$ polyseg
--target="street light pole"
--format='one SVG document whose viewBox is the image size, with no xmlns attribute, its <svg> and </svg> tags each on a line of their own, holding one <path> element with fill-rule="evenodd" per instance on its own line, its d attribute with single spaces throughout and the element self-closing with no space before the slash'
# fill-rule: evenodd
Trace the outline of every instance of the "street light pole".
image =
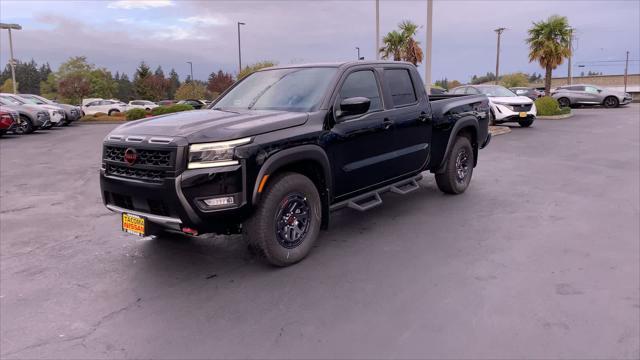
<svg viewBox="0 0 640 360">
<path fill-rule="evenodd" d="M 570 36 L 569 43 L 569 47 L 570 51 L 568 59 L 568 69 L 567 84 L 570 85 L 572 84 L 572 60 L 573 50 L 572 46 L 573 34 L 573 28 L 569 28 Z"/>
<path fill-rule="evenodd" d="M 375 36 L 376 36 L 375 44 L 375 48 L 376 60 L 380 59 L 379 53 L 380 47 L 379 43 L 380 39 L 379 16 L 379 0 L 376 0 L 376 32 Z"/>
<path fill-rule="evenodd" d="M 195 97 L 195 85 L 193 77 L 193 66 L 191 61 L 189 61 L 185 63 L 188 63 L 190 66 L 190 76 L 192 87 L 192 95 L 194 99 Z"/>
<path fill-rule="evenodd" d="M 242 70 L 241 50 L 241 44 L 240 27 L 241 25 L 245 25 L 245 23 L 241 22 L 237 22 L 237 26 L 238 44 L 238 49 L 239 67 L 239 71 L 238 76 L 239 76 Z"/>
<path fill-rule="evenodd" d="M 501 27 L 494 30 L 497 34 L 497 48 L 496 63 L 495 82 L 496 86 L 499 82 L 499 63 L 500 47 L 501 35 L 504 30 L 507 28 Z"/>
<path fill-rule="evenodd" d="M 432 44 L 433 4 L 433 0 L 427 0 L 427 12 L 426 43 L 425 66 L 425 87 L 428 94 L 431 94 L 431 90 L 432 76 L 431 72 L 432 68 Z"/>
<path fill-rule="evenodd" d="M 15 77 L 15 61 L 13 51 L 12 39 L 12 35 L 11 31 L 12 29 L 16 30 L 20 30 L 23 28 L 17 24 L 12 24 L 0 23 L 0 29 L 6 29 L 8 30 L 10 49 L 10 64 L 12 76 L 13 92 L 15 94 L 17 94 L 17 85 Z"/>
<path fill-rule="evenodd" d="M 626 57 L 624 75 L 624 91 L 626 94 L 627 90 L 627 86 L 628 70 L 629 55 L 629 51 L 626 51 Z"/>
</svg>

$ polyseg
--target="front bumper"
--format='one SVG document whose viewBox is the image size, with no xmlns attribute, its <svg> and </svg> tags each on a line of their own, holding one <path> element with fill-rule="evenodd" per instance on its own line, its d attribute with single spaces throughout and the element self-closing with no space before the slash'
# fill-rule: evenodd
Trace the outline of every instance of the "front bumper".
<svg viewBox="0 0 640 360">
<path fill-rule="evenodd" d="M 633 98 L 629 96 L 630 97 L 625 97 L 620 103 L 620 105 L 626 105 L 632 102 L 633 100 Z"/>
<path fill-rule="evenodd" d="M 534 104 L 528 111 L 525 111 L 526 115 L 525 117 L 520 117 L 521 111 L 514 111 L 502 104 L 493 103 L 491 106 L 495 117 L 495 122 L 497 123 L 516 122 L 528 119 L 535 119 L 538 112 Z"/>
<path fill-rule="evenodd" d="M 144 217 L 149 221 L 162 228 L 180 231 L 184 226 L 196 230 L 200 233 L 237 233 L 240 229 L 240 225 L 250 214 L 246 193 L 246 176 L 243 164 L 229 167 L 187 170 L 174 177 L 168 177 L 153 183 L 111 175 L 106 168 L 101 169 L 100 176 L 101 192 L 106 208 L 119 213 L 125 212 Z M 236 205 L 214 208 L 208 207 L 203 200 L 214 197 L 234 197 Z"/>
</svg>

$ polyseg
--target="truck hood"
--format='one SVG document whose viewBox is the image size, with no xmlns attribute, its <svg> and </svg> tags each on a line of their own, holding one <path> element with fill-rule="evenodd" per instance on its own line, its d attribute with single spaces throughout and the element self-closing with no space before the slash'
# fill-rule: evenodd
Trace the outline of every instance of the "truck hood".
<svg viewBox="0 0 640 360">
<path fill-rule="evenodd" d="M 269 132 L 304 124 L 308 117 L 307 113 L 262 110 L 231 111 L 209 110 L 194 110 L 143 119 L 122 125 L 115 129 L 111 135 L 141 135 L 171 137 L 177 136 L 187 138 L 190 143 L 197 142 L 219 141 L 230 140 Z"/>
</svg>

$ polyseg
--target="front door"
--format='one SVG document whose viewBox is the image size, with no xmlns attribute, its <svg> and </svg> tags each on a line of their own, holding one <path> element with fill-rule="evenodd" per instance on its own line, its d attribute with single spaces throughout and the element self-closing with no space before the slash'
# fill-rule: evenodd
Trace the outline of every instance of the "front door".
<svg viewBox="0 0 640 360">
<path fill-rule="evenodd" d="M 343 99 L 354 97 L 367 97 L 371 102 L 369 110 L 364 114 L 343 118 L 337 117 L 336 122 L 329 135 L 328 151 L 331 157 L 334 177 L 334 194 L 337 199 L 350 197 L 360 190 L 368 189 L 389 178 L 385 168 L 389 163 L 389 154 L 394 149 L 393 124 L 388 118 L 388 113 L 384 109 L 378 73 L 372 68 L 365 67 L 356 69 L 344 75 L 334 103 L 334 114 L 339 114 L 339 105 Z"/>
</svg>

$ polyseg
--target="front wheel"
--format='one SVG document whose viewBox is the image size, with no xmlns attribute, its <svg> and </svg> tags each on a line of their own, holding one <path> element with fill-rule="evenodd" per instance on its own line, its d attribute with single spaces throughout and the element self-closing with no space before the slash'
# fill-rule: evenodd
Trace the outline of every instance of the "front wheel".
<svg viewBox="0 0 640 360">
<path fill-rule="evenodd" d="M 570 107 L 570 100 L 568 98 L 564 97 L 560 98 L 559 97 L 558 102 L 560 107 Z"/>
<path fill-rule="evenodd" d="M 321 224 L 321 203 L 318 191 L 313 182 L 305 176 L 297 173 L 282 173 L 270 181 L 261 201 L 252 217 L 245 224 L 245 235 L 252 247 L 260 248 L 268 262 L 276 266 L 287 266 L 298 262 L 307 256 L 317 239 Z"/>
<path fill-rule="evenodd" d="M 436 183 L 439 189 L 443 192 L 449 194 L 459 194 L 464 192 L 468 187 L 472 177 L 474 162 L 474 155 L 470 140 L 466 137 L 459 135 L 456 139 L 452 149 L 448 156 L 444 172 L 435 175 Z"/>
<path fill-rule="evenodd" d="M 614 96 L 610 96 L 606 98 L 605 99 L 603 103 L 604 107 L 609 108 L 614 108 L 619 106 L 619 100 Z"/>
<path fill-rule="evenodd" d="M 23 115 L 20 115 L 19 117 L 17 126 L 14 128 L 13 132 L 20 135 L 25 134 L 29 134 L 33 132 L 35 130 L 31 121 L 29 118 Z"/>
<path fill-rule="evenodd" d="M 113 116 L 114 113 L 120 113 L 120 111 L 118 110 L 111 110 L 108 112 L 108 116 Z"/>
</svg>

